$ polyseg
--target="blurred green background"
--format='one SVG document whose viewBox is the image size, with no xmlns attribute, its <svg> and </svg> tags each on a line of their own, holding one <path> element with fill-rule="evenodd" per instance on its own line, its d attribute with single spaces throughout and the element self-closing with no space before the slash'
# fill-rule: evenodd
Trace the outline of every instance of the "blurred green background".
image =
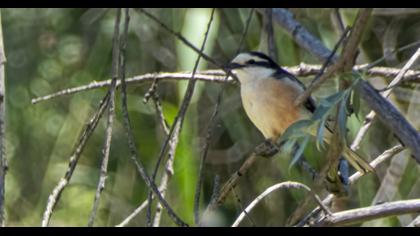
<svg viewBox="0 0 420 236">
<path fill-rule="evenodd" d="M 48 196 L 66 170 L 69 157 L 85 124 L 108 88 L 97 89 L 32 105 L 30 99 L 63 89 L 111 78 L 112 41 L 116 9 L 1 9 L 3 33 L 6 57 L 7 123 L 6 149 L 9 166 L 6 183 L 7 226 L 39 226 Z M 181 134 L 174 165 L 174 175 L 169 183 L 166 198 L 177 213 L 188 223 L 193 224 L 193 201 L 200 155 L 208 123 L 221 85 L 198 82 Z M 219 174 L 222 184 L 241 165 L 246 154 L 263 141 L 263 137 L 249 121 L 241 106 L 238 86 L 226 84 L 220 109 L 220 114 L 205 167 L 205 179 L 200 209 L 205 208 L 211 196 L 214 176 Z M 142 13 L 131 9 L 127 51 L 127 77 L 155 72 L 192 71 L 197 54 Z M 121 115 L 121 99 L 118 92 L 114 127 L 106 186 L 100 204 L 95 226 L 112 226 L 119 223 L 147 198 L 148 190 L 129 158 L 128 146 Z M 401 67 L 414 52 L 416 47 L 390 56 L 388 52 L 413 42 L 420 40 L 420 12 L 405 9 L 380 9 L 374 11 L 361 44 L 358 64 L 371 62 L 387 54 L 382 66 Z M 51 220 L 52 226 L 85 226 L 91 210 L 99 174 L 106 123 L 106 119 L 102 119 L 84 151 L 70 183 L 61 196 Z M 405 151 L 391 161 L 381 165 L 377 173 L 364 177 L 352 187 L 349 207 L 367 206 L 376 202 L 420 197 L 419 167 Z M 289 168 L 290 156 L 280 155 L 274 158 L 261 160 L 248 172 L 235 189 L 239 202 L 232 194 L 213 218 L 212 225 L 230 225 L 246 205 L 267 187 L 282 181 L 293 180 L 312 186 L 313 182 L 307 173 L 298 167 Z M 145 104 L 141 100 L 151 84 L 145 83 L 129 86 L 128 106 L 141 160 L 151 174 L 165 136 L 160 126 L 152 102 Z M 226 63 L 235 55 L 250 9 L 217 9 L 205 51 L 219 62 Z M 283 190 L 271 195 L 256 207 L 250 215 L 252 221 L 245 219 L 242 226 L 281 226 L 306 195 L 300 190 Z M 200 48 L 212 9 L 145 9 Z M 340 34 L 333 20 L 334 9 L 290 9 L 301 23 L 332 49 Z M 274 34 L 279 64 L 286 66 L 295 66 L 302 62 L 316 64 L 321 63 L 297 45 L 278 25 L 274 23 Z M 419 100 L 417 84 L 397 88 L 390 99 L 415 127 L 419 128 Z M 397 143 L 388 130 L 376 121 L 358 151 L 370 160 Z M 166 118 L 170 124 L 175 117 L 183 97 L 187 81 L 159 82 L 159 92 Z M 243 50 L 258 50 L 267 52 L 267 35 L 264 29 L 262 14 L 255 12 L 243 45 Z M 369 222 L 364 225 L 399 226 L 411 221 L 412 216 L 400 216 Z M 311 144 L 304 153 L 308 160 L 318 170 L 324 163 L 323 155 Z M 350 141 L 355 134 L 368 109 L 362 105 L 360 119 L 353 115 L 348 123 Z M 332 79 L 313 95 L 318 99 L 336 92 L 336 85 Z M 358 9 L 340 9 L 345 24 L 351 24 Z M 145 226 L 145 210 L 128 225 Z M 385 86 L 390 79 L 378 78 L 367 78 L 378 88 Z M 202 58 L 198 70 L 216 69 Z M 161 225 L 171 226 L 175 225 L 164 212 Z M 301 78 L 306 84 L 314 77 Z M 156 180 L 160 184 L 161 171 Z"/>
</svg>

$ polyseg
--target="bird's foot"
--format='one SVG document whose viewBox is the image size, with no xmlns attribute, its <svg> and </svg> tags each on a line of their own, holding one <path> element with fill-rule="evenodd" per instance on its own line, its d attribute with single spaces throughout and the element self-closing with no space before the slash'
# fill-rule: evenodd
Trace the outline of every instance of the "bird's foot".
<svg viewBox="0 0 420 236">
<path fill-rule="evenodd" d="M 254 151 L 256 154 L 266 158 L 269 158 L 273 156 L 279 152 L 279 147 L 274 143 L 270 140 L 267 139 L 261 144 L 256 147 Z"/>
<path fill-rule="evenodd" d="M 327 175 L 326 180 L 326 186 L 328 191 L 336 195 L 337 196 L 348 196 L 349 194 L 349 187 L 350 183 L 349 178 L 349 166 L 348 162 L 344 159 L 342 158 L 341 157 L 337 168 L 333 168 L 336 172 L 335 174 Z"/>
</svg>

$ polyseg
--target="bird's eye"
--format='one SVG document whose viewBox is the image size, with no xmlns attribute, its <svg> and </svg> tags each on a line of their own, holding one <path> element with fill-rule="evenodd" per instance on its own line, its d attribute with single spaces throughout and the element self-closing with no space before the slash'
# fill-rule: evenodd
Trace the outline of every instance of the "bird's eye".
<svg viewBox="0 0 420 236">
<path fill-rule="evenodd" d="M 247 64 L 255 64 L 255 60 L 252 59 L 248 61 Z"/>
</svg>

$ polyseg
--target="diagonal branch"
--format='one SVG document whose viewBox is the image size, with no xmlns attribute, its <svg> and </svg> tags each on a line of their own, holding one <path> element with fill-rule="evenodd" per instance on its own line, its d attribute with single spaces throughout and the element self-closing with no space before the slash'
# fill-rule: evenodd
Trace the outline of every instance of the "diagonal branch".
<svg viewBox="0 0 420 236">
<path fill-rule="evenodd" d="M 420 136 L 411 125 L 395 107 L 384 98 L 377 93 L 367 82 L 362 81 L 356 88 L 367 105 L 377 113 L 381 121 L 393 132 L 394 132 L 404 145 L 411 149 L 414 157 L 420 164 Z M 330 50 L 324 46 L 320 40 L 315 37 L 293 18 L 292 13 L 285 9 L 273 9 L 273 16 L 278 23 L 290 34 L 291 34 L 297 43 L 322 60 L 326 60 Z M 392 111 L 392 115 L 387 111 Z"/>
<path fill-rule="evenodd" d="M 60 180 L 49 196 L 46 208 L 43 215 L 42 222 L 42 226 L 44 227 L 48 226 L 51 216 L 56 205 L 60 197 L 62 192 L 69 182 L 75 169 L 79 159 L 85 147 L 87 142 L 94 131 L 107 106 L 108 106 L 110 99 L 109 93 L 108 92 L 101 101 L 99 106 L 89 121 L 80 135 L 79 140 L 70 158 L 68 168 L 64 176 Z"/>
<path fill-rule="evenodd" d="M 309 192 L 310 192 L 311 195 L 320 206 L 328 215 L 332 214 L 327 207 L 323 204 L 318 196 L 307 186 L 301 183 L 290 181 L 286 181 L 288 182 L 284 182 L 276 184 L 268 188 L 250 203 L 242 212 L 237 218 L 233 224 L 232 223 L 232 227 L 237 227 L 242 221 L 245 217 L 245 215 L 249 213 L 261 200 L 270 194 L 277 190 L 295 188 L 304 189 Z"/>
<path fill-rule="evenodd" d="M 330 60 L 337 62 L 329 68 L 326 73 L 322 74 L 320 78 L 312 83 L 295 101 L 295 105 L 300 105 L 309 98 L 312 92 L 319 88 L 321 84 L 331 77 L 336 73 L 341 73 L 346 72 L 351 70 L 355 63 L 357 48 L 361 39 L 364 30 L 367 24 L 366 23 L 373 9 L 360 9 L 354 24 L 351 31 L 349 38 L 347 39 L 342 52 L 339 58 L 335 57 L 328 57 L 327 62 Z"/>
<path fill-rule="evenodd" d="M 121 16 L 121 7 L 117 11 L 114 28 L 112 56 L 112 79 L 111 84 L 109 90 L 110 101 L 108 111 L 107 123 L 105 139 L 104 145 L 102 150 L 103 156 L 102 162 L 101 164 L 100 175 L 95 195 L 93 207 L 88 221 L 88 226 L 93 226 L 100 200 L 101 194 L 104 189 L 107 176 L 107 171 L 111 142 L 113 127 L 115 104 L 115 96 L 116 82 L 118 78 L 118 72 L 119 44 L 119 28 Z"/>
<path fill-rule="evenodd" d="M 396 201 L 368 207 L 360 208 L 334 213 L 332 215 L 326 216 L 320 220 L 314 223 L 312 226 L 337 226 L 353 224 L 363 221 L 366 221 L 389 216 L 406 214 L 420 212 L 420 199 L 414 199 L 412 200 Z"/>
<path fill-rule="evenodd" d="M 5 66 L 6 59 L 4 50 L 3 39 L 2 27 L 1 14 L 1 9 L 0 11 L 0 227 L 4 227 L 6 222 L 5 201 L 5 180 L 7 169 L 7 162 L 5 148 L 5 124 L 6 126 L 5 117 L 6 117 L 5 112 L 6 112 L 5 105 L 5 98 L 6 94 L 5 85 Z"/>
<path fill-rule="evenodd" d="M 222 89 L 218 91 L 217 100 L 213 112 L 210 118 L 209 123 L 206 134 L 205 143 L 204 143 L 200 162 L 199 169 L 198 179 L 196 185 L 194 200 L 194 220 L 196 225 L 200 223 L 199 212 L 199 206 L 201 190 L 203 180 L 204 176 L 204 164 L 207 157 L 208 151 L 215 126 L 220 104 L 222 100 L 222 96 L 225 86 L 222 86 Z M 240 51 L 249 28 L 250 23 L 255 9 L 251 9 L 239 42 L 236 53 L 237 55 Z M 227 74 L 223 80 L 228 81 L 229 74 Z"/>
<path fill-rule="evenodd" d="M 401 145 L 397 145 L 385 151 L 380 155 L 372 161 L 371 160 L 370 165 L 374 168 L 385 162 L 397 154 L 401 152 L 405 148 Z M 312 216 L 318 214 L 321 209 L 317 207 L 296 225 L 299 226 L 304 226 Z M 360 172 L 355 172 L 349 179 L 349 184 L 353 184 L 363 176 Z M 326 205 L 330 204 L 332 201 L 334 196 L 333 194 L 329 194 L 322 202 Z"/>
<path fill-rule="evenodd" d="M 201 56 L 200 53 L 197 58 L 193 69 L 192 76 L 188 83 L 186 92 L 180 108 L 178 113 L 172 125 L 168 136 L 167 136 L 159 154 L 156 165 L 154 171 L 152 175 L 152 181 L 154 181 L 156 177 L 161 162 L 164 158 L 168 144 L 172 142 L 175 147 L 179 139 L 178 138 L 179 134 L 182 128 L 183 123 L 185 116 L 187 110 L 191 101 L 197 79 L 195 77 L 195 73 L 196 73 Z M 208 36 L 214 16 L 215 8 L 213 8 L 210 17 L 204 37 L 202 45 L 199 52 L 203 52 L 207 41 Z M 148 209 L 151 209 L 151 194 L 149 194 L 149 202 Z"/>
<path fill-rule="evenodd" d="M 172 34 L 176 37 L 187 46 L 193 50 L 204 59 L 218 67 L 223 68 L 223 65 L 219 63 L 212 58 L 196 47 L 183 36 L 178 32 L 176 32 L 170 28 L 160 20 L 156 17 L 147 11 L 141 8 L 139 8 L 135 10 L 137 10 L 141 12 L 152 20 L 154 21 L 171 34 Z"/>
<path fill-rule="evenodd" d="M 157 196 L 160 203 L 166 210 L 171 218 L 177 225 L 182 226 L 188 226 L 173 210 L 161 194 L 154 182 L 147 173 L 145 168 L 143 164 L 139 161 L 137 149 L 135 143 L 133 132 L 131 128 L 131 123 L 129 117 L 127 105 L 127 97 L 125 75 L 125 56 L 124 56 L 126 49 L 127 34 L 128 28 L 126 27 L 124 32 L 125 36 L 123 41 L 121 59 L 121 83 L 122 87 L 121 91 L 122 105 L 122 110 L 124 122 L 124 126 L 126 130 L 130 152 L 130 157 L 137 169 L 137 171 L 144 180 L 147 186 L 151 189 L 151 193 L 153 193 Z M 127 8 L 126 13 L 126 21 L 129 21 L 129 12 Z"/>
<path fill-rule="evenodd" d="M 386 98 L 389 96 L 393 88 L 398 84 L 400 84 L 403 79 L 404 76 L 407 72 L 417 60 L 419 58 L 420 54 L 420 48 L 419 48 L 399 72 L 398 74 L 391 82 L 387 87 L 386 91 L 385 91 L 381 94 Z M 354 150 L 358 149 L 362 139 L 367 132 L 370 127 L 371 126 L 376 115 L 375 111 L 370 111 L 366 117 L 365 118 L 363 125 L 359 130 L 353 143 L 351 147 Z"/>
</svg>

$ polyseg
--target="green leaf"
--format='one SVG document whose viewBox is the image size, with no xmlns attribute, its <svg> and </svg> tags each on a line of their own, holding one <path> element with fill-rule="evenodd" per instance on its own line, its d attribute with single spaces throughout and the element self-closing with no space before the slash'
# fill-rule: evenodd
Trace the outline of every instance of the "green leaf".
<svg viewBox="0 0 420 236">
<path fill-rule="evenodd" d="M 342 100 L 342 98 L 346 95 L 347 91 L 348 90 L 344 90 L 336 93 L 322 100 L 321 101 L 318 107 L 315 111 L 312 117 L 313 120 L 316 120 L 321 119 L 326 116 L 337 103 Z"/>
<path fill-rule="evenodd" d="M 299 143 L 299 148 L 294 154 L 291 162 L 289 166 L 289 170 L 290 172 L 290 168 L 295 165 L 302 156 L 303 152 L 305 149 L 307 145 L 309 140 L 309 136 L 305 136 L 302 141 L 302 142 Z"/>
<path fill-rule="evenodd" d="M 337 117 L 338 127 L 338 131 L 340 135 L 340 137 L 344 142 L 346 139 L 346 134 L 347 112 L 347 108 L 345 100 L 343 100 L 339 105 L 338 115 Z M 346 98 L 348 97 L 347 95 Z M 348 96 L 348 93 L 347 94 Z"/>
<path fill-rule="evenodd" d="M 352 105 L 353 111 L 358 120 L 360 121 L 359 113 L 360 111 L 360 93 L 356 90 L 352 90 L 352 103 L 351 101 Z"/>
<path fill-rule="evenodd" d="M 321 148 L 325 148 L 324 139 L 325 123 L 327 119 L 327 117 L 324 117 L 324 119 L 322 119 L 320 123 L 317 131 L 317 135 L 316 146 L 318 150 L 321 150 Z"/>
<path fill-rule="evenodd" d="M 302 137 L 306 135 L 309 127 L 313 124 L 313 121 L 311 120 L 299 120 L 288 127 L 281 137 L 280 142 L 283 141 L 285 141 L 289 139 L 297 139 Z"/>
</svg>

